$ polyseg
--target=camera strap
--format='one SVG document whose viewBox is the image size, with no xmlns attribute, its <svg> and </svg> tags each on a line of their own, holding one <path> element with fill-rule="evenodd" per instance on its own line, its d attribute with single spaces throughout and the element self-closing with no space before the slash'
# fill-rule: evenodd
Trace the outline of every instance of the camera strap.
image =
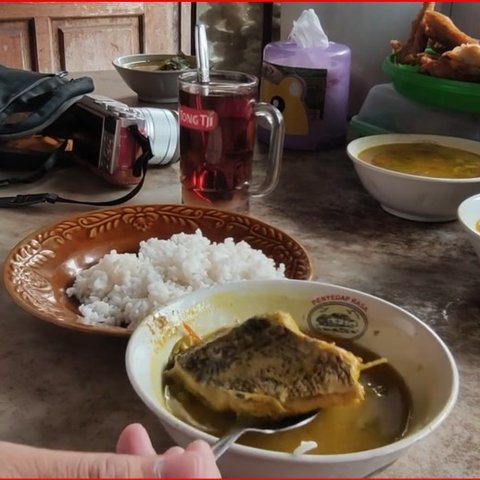
<svg viewBox="0 0 480 480">
<path fill-rule="evenodd" d="M 26 206 L 42 203 L 64 203 L 97 206 L 114 206 L 125 202 L 136 196 L 143 186 L 149 161 L 153 156 L 148 138 L 139 131 L 137 125 L 128 126 L 130 132 L 141 146 L 142 153 L 133 165 L 133 175 L 138 177 L 141 176 L 139 183 L 130 191 L 126 194 L 118 198 L 108 201 L 84 201 L 66 198 L 54 193 L 20 194 L 14 196 L 0 197 L 0 208 L 10 208 Z M 57 163 L 58 159 L 63 152 L 66 146 L 66 142 L 61 147 L 54 151 L 41 168 L 27 177 L 21 178 L 13 178 L 0 180 L 0 187 L 20 183 L 30 183 L 37 180 L 54 167 Z"/>
</svg>

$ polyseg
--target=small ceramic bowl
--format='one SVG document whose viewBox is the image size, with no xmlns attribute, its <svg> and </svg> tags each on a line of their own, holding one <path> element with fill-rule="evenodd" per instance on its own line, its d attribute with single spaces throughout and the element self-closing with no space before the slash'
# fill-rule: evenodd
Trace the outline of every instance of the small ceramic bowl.
<svg viewBox="0 0 480 480">
<path fill-rule="evenodd" d="M 162 374 L 175 342 L 185 334 L 178 324 L 184 320 L 201 335 L 261 313 L 282 309 L 292 315 L 302 330 L 329 334 L 335 338 L 354 339 L 355 343 L 385 357 L 403 378 L 412 397 L 412 417 L 407 432 L 403 438 L 381 447 L 352 453 L 326 455 L 285 453 L 235 444 L 220 458 L 219 465 L 223 475 L 229 477 L 260 477 L 281 478 L 366 477 L 384 468 L 396 460 L 408 449 L 432 433 L 449 414 L 455 403 L 458 391 L 458 374 L 453 357 L 441 339 L 426 325 L 413 315 L 394 305 L 365 293 L 337 286 L 308 281 L 280 280 L 235 283 L 196 292 L 183 297 L 156 312 L 141 323 L 130 339 L 126 354 L 126 365 L 129 378 L 138 395 L 157 416 L 174 441 L 183 446 L 197 438 L 213 443 L 217 438 L 175 417 L 166 407 L 163 393 Z"/>
<path fill-rule="evenodd" d="M 384 210 L 394 215 L 410 220 L 428 222 L 438 222 L 455 220 L 457 216 L 457 209 L 461 202 L 476 193 L 480 193 L 480 177 L 470 178 L 440 178 L 421 176 L 398 172 L 379 167 L 359 159 L 359 154 L 368 148 L 383 145 L 397 143 L 413 143 L 428 142 L 460 149 L 480 154 L 480 142 L 454 137 L 420 134 L 382 134 L 355 139 L 347 145 L 347 152 L 364 187 L 381 205 Z"/>
<path fill-rule="evenodd" d="M 460 223 L 467 233 L 469 239 L 473 248 L 480 258 L 480 193 L 463 201 L 458 208 L 458 218 Z"/>
<path fill-rule="evenodd" d="M 150 62 L 163 61 L 176 56 L 175 54 L 133 54 L 115 58 L 112 63 L 123 80 L 133 91 L 137 93 L 139 100 L 151 103 L 173 103 L 178 101 L 178 86 L 177 81 L 179 74 L 187 70 L 147 70 L 137 67 L 142 64 L 148 65 Z M 192 69 L 195 65 L 195 57 L 187 56 L 186 59 Z"/>
</svg>

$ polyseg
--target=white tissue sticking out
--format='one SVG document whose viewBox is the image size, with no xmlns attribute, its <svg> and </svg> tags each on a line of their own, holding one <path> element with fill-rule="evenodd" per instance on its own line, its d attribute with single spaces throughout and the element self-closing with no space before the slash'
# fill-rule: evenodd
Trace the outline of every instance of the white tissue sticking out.
<svg viewBox="0 0 480 480">
<path fill-rule="evenodd" d="M 301 441 L 300 445 L 293 450 L 293 455 L 302 455 L 314 449 L 318 446 L 317 442 L 313 441 Z"/>
<path fill-rule="evenodd" d="M 303 11 L 298 20 L 293 21 L 293 27 L 288 38 L 299 46 L 304 48 L 313 47 L 317 47 L 323 49 L 327 48 L 329 44 L 328 38 L 323 30 L 318 17 L 313 9 L 309 9 Z"/>
</svg>

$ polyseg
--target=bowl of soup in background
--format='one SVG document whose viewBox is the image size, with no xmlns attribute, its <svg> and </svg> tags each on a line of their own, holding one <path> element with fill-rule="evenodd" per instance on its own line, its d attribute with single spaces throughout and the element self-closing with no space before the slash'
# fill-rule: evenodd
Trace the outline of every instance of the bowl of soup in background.
<svg viewBox="0 0 480 480">
<path fill-rule="evenodd" d="M 382 134 L 355 139 L 347 145 L 347 152 L 364 187 L 381 205 L 384 210 L 394 215 L 411 220 L 429 222 L 451 221 L 457 219 L 457 209 L 462 201 L 480 191 L 480 142 L 454 137 L 420 134 Z"/>
<path fill-rule="evenodd" d="M 360 410 L 349 410 L 356 407 L 337 407 L 323 410 L 319 425 L 314 421 L 302 428 L 279 434 L 243 438 L 220 458 L 219 465 L 223 475 L 229 477 L 365 477 L 386 467 L 400 457 L 406 450 L 432 433 L 449 414 L 455 403 L 458 391 L 458 375 L 454 360 L 448 349 L 434 331 L 413 315 L 394 305 L 365 293 L 342 287 L 310 281 L 281 280 L 277 281 L 256 281 L 233 283 L 189 294 L 154 312 L 137 327 L 128 344 L 126 355 L 127 372 L 132 386 L 143 401 L 156 415 L 173 440 L 182 447 L 198 437 L 213 444 L 219 435 L 208 433 L 200 410 L 201 400 L 193 402 L 194 411 L 187 411 L 187 418 L 172 407 L 173 390 L 166 391 L 168 379 L 163 375 L 174 346 L 185 334 L 180 322 L 186 322 L 201 336 L 259 314 L 279 310 L 290 313 L 302 331 L 313 336 L 325 336 L 346 348 L 345 344 L 387 359 L 389 368 L 395 372 L 389 385 L 375 384 L 375 366 L 370 371 L 373 377 L 360 379 L 364 385 L 372 381 L 372 393 L 360 405 Z M 302 440 L 311 441 L 316 439 L 326 453 L 293 454 L 293 450 Z M 368 436 L 378 429 L 381 437 Z M 344 447 L 342 437 L 348 444 L 348 448 Z M 185 409 L 190 404 L 183 399 Z M 356 444 L 351 437 L 360 438 Z"/>
<path fill-rule="evenodd" d="M 115 68 L 125 83 L 137 94 L 140 101 L 152 103 L 174 103 L 178 101 L 178 86 L 177 82 L 179 74 L 190 69 L 195 68 L 195 57 L 172 54 L 149 54 L 135 54 L 118 57 L 112 61 Z M 165 62 L 169 62 L 167 67 Z"/>
<path fill-rule="evenodd" d="M 480 257 L 480 194 L 477 194 L 463 201 L 458 208 L 458 218 L 460 223 L 466 232 L 472 246 L 479 257 Z"/>
</svg>

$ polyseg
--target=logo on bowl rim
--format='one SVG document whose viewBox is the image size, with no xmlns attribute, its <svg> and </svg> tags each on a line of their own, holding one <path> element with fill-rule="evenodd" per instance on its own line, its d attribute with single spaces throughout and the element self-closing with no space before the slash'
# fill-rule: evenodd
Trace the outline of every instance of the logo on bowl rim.
<svg viewBox="0 0 480 480">
<path fill-rule="evenodd" d="M 307 322 L 311 330 L 317 333 L 339 338 L 352 340 L 360 338 L 366 332 L 368 325 L 368 318 L 366 314 L 367 306 L 356 299 L 346 296 L 340 300 L 330 299 L 336 295 L 327 295 L 316 299 L 312 302 L 316 305 L 310 311 L 307 316 Z"/>
</svg>

